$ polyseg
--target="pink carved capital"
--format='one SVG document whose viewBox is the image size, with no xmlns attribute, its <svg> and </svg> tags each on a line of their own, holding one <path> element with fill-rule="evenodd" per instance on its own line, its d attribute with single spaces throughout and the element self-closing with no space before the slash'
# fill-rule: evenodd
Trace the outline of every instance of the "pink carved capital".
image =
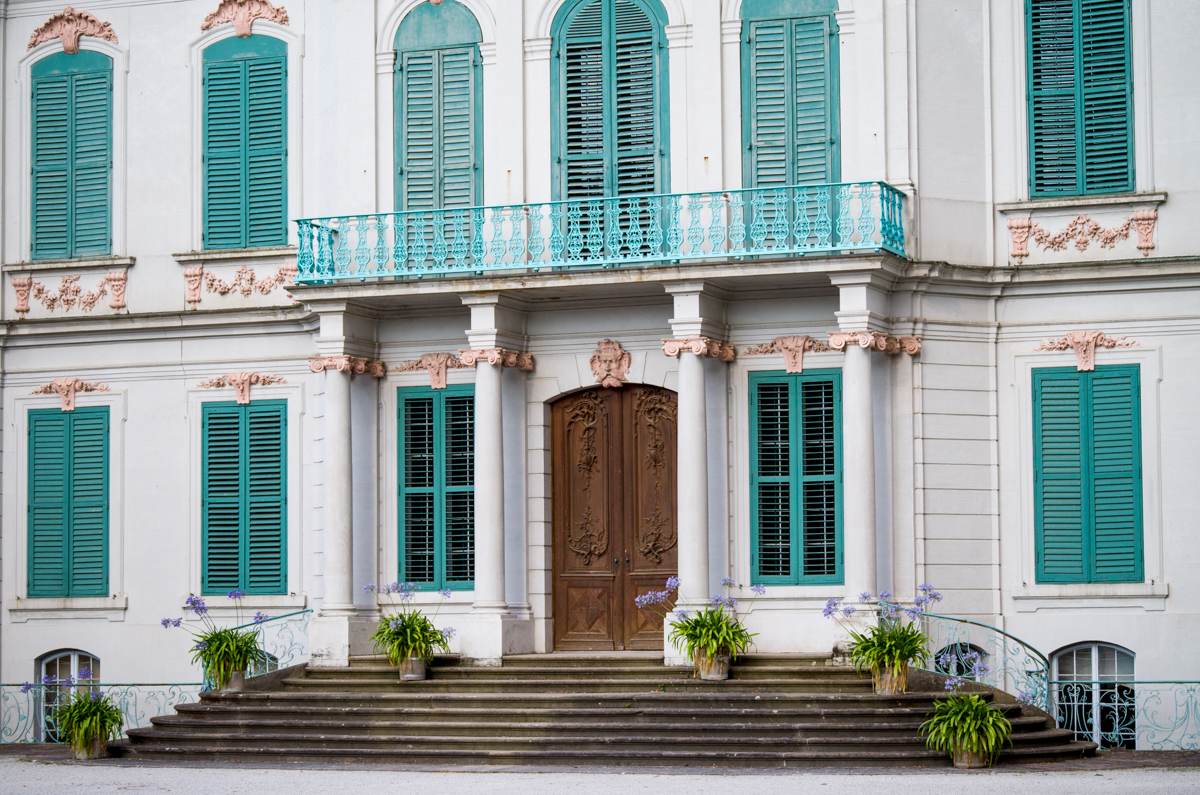
<svg viewBox="0 0 1200 795">
<path fill-rule="evenodd" d="M 1026 216 L 1025 218 L 1010 218 L 1007 222 L 1012 243 L 1010 254 L 1019 264 L 1023 264 L 1023 260 L 1028 256 L 1028 241 L 1031 231 L 1032 220 Z"/>
<path fill-rule="evenodd" d="M 372 377 L 381 378 L 385 376 L 386 370 L 384 363 L 380 360 L 371 360 L 361 357 L 341 355 L 329 356 L 309 357 L 310 370 L 315 373 L 330 369 L 357 375 L 368 375 Z"/>
<path fill-rule="evenodd" d="M 62 12 L 53 15 L 40 27 L 34 31 L 27 46 L 27 51 L 44 42 L 59 38 L 62 42 L 64 53 L 75 54 L 79 52 L 79 38 L 85 35 L 104 39 L 114 44 L 118 43 L 117 36 L 108 22 L 102 22 L 90 13 L 76 11 L 67 5 Z"/>
<path fill-rule="evenodd" d="M 1142 251 L 1144 257 L 1149 255 L 1150 249 L 1154 249 L 1154 242 L 1153 238 L 1157 215 L 1156 209 L 1150 209 L 1138 210 L 1133 213 L 1131 219 L 1135 226 L 1138 235 L 1137 248 Z"/>
<path fill-rule="evenodd" d="M 452 353 L 433 353 L 431 354 L 424 354 L 417 360 L 403 362 L 392 370 L 395 372 L 404 372 L 424 369 L 429 373 L 432 389 L 445 389 L 447 385 L 447 373 L 450 368 L 463 369 L 469 366 Z"/>
<path fill-rule="evenodd" d="M 663 353 L 670 357 L 677 357 L 683 352 L 690 352 L 697 356 L 703 356 L 709 358 L 716 358 L 720 361 L 728 363 L 734 361 L 737 353 L 732 343 L 726 343 L 705 337 L 695 338 L 663 339 Z"/>
<path fill-rule="evenodd" d="M 631 357 L 630 353 L 622 349 L 619 342 L 607 339 L 598 342 L 598 348 L 593 353 L 590 359 L 590 365 L 597 383 L 604 387 L 619 388 L 627 379 L 629 369 L 631 365 Z"/>
<path fill-rule="evenodd" d="M 245 38 L 251 35 L 252 24 L 255 19 L 262 19 L 285 26 L 289 24 L 287 11 L 282 7 L 276 7 L 266 0 L 222 0 L 216 11 L 207 15 L 201 26 L 201 31 L 207 31 L 221 24 L 233 22 L 237 37 Z"/>
<path fill-rule="evenodd" d="M 107 274 L 106 279 L 110 294 L 109 305 L 117 315 L 126 307 L 125 296 L 127 281 L 127 271 L 114 271 Z"/>
<path fill-rule="evenodd" d="M 474 350 L 468 349 L 460 350 L 461 361 L 466 367 L 474 366 L 479 362 L 483 361 L 490 365 L 499 365 L 503 367 L 515 367 L 522 371 L 531 371 L 533 367 L 532 353 L 523 353 L 501 348 L 490 348 Z"/>
<path fill-rule="evenodd" d="M 186 291 L 185 300 L 189 310 L 195 310 L 198 304 L 201 300 L 200 290 L 204 272 L 202 267 L 189 267 L 184 269 L 184 276 L 186 284 Z"/>
<path fill-rule="evenodd" d="M 200 388 L 234 387 L 237 404 L 250 404 L 250 385 L 267 385 L 288 383 L 282 377 L 271 375 L 263 375 L 256 372 L 239 372 L 230 373 L 220 377 L 209 379 L 196 385 Z"/>
<path fill-rule="evenodd" d="M 1064 337 L 1048 339 L 1039 344 L 1035 351 L 1064 351 L 1070 349 L 1075 352 L 1078 371 L 1094 371 L 1097 346 L 1106 349 L 1133 347 L 1140 345 L 1135 341 L 1127 341 L 1125 336 L 1113 338 L 1100 331 L 1089 330 L 1068 332 Z"/>
<path fill-rule="evenodd" d="M 920 337 L 896 337 L 873 331 L 855 331 L 853 332 L 829 332 L 829 348 L 833 350 L 842 351 L 850 344 L 856 344 L 863 348 L 870 350 L 877 350 L 890 354 L 897 354 L 902 351 L 914 355 L 920 352 L 922 343 Z"/>
<path fill-rule="evenodd" d="M 17 276 L 12 278 L 11 282 L 16 296 L 16 301 L 14 309 L 20 318 L 24 319 L 30 308 L 29 303 L 29 299 L 33 280 L 31 276 Z"/>
<path fill-rule="evenodd" d="M 809 336 L 796 336 L 777 337 L 771 342 L 748 348 L 743 352 L 747 355 L 762 355 L 774 353 L 782 353 L 784 357 L 785 371 L 789 373 L 803 373 L 803 358 L 806 351 L 820 352 L 830 350 L 829 346 Z"/>
<path fill-rule="evenodd" d="M 30 395 L 47 394 L 57 394 L 60 398 L 60 406 L 62 411 L 68 412 L 74 410 L 76 394 L 80 392 L 97 392 L 110 390 L 107 385 L 97 383 L 85 382 L 77 378 L 58 378 L 32 391 Z"/>
</svg>

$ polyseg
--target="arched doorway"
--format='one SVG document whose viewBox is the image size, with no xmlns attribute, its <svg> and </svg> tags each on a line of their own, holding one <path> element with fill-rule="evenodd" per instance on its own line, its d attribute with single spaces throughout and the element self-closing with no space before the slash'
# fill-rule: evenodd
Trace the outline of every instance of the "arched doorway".
<svg viewBox="0 0 1200 795">
<path fill-rule="evenodd" d="M 634 598 L 649 591 L 660 590 L 677 569 L 676 482 L 676 396 L 672 391 L 642 384 L 615 389 L 596 387 L 561 398 L 552 405 L 552 528 L 554 647 L 560 650 L 663 649 L 662 618 L 652 609 L 637 609 Z"/>
</svg>

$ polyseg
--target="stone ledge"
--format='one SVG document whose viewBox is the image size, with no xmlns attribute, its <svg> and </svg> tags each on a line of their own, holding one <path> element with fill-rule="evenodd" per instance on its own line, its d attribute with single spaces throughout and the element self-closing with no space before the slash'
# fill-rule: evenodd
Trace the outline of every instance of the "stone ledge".
<svg viewBox="0 0 1200 795">
<path fill-rule="evenodd" d="M 38 261 L 4 264 L 2 268 L 4 273 L 47 272 L 66 271 L 108 271 L 132 267 L 136 262 L 136 257 L 104 257 L 72 260 Z"/>
<path fill-rule="evenodd" d="M 294 257 L 299 253 L 296 247 L 283 246 L 242 249 L 223 249 L 175 253 L 171 255 L 180 265 L 187 267 L 209 264 L 213 265 L 281 258 Z"/>
<path fill-rule="evenodd" d="M 1056 609 L 1094 609 L 1109 610 L 1113 608 L 1130 607 L 1156 612 L 1165 610 L 1165 601 L 1169 594 L 1169 585 L 1165 583 L 1143 583 L 1043 584 L 1014 588 L 1011 593 L 1016 612 L 1025 613 Z"/>
<path fill-rule="evenodd" d="M 1003 213 L 1046 210 L 1066 210 L 1135 205 L 1156 205 L 1164 203 L 1169 195 L 1163 191 L 1154 193 L 1137 193 L 1096 196 L 1076 196 L 1057 198 L 1047 198 L 998 203 L 995 206 L 996 210 Z"/>
<path fill-rule="evenodd" d="M 128 606 L 128 597 L 124 593 L 108 597 L 60 598 L 26 598 L 12 597 L 8 603 L 9 618 L 14 623 L 24 623 L 31 620 L 75 619 L 86 618 L 104 618 L 111 622 L 124 621 L 124 614 Z"/>
</svg>

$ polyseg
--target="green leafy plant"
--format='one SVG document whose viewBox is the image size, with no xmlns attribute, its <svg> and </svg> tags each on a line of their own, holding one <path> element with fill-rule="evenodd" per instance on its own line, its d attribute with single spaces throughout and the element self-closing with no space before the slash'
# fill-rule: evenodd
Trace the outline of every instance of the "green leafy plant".
<svg viewBox="0 0 1200 795">
<path fill-rule="evenodd" d="M 78 687 L 73 694 L 60 694 L 53 711 L 53 719 L 57 734 L 68 742 L 71 748 L 79 754 L 84 754 L 97 738 L 105 740 L 115 739 L 120 736 L 123 718 L 119 709 L 101 690 Z"/>
<path fill-rule="evenodd" d="M 225 689 L 235 673 L 243 673 L 254 668 L 265 668 L 269 660 L 259 641 L 259 625 L 269 618 L 264 612 L 255 613 L 253 629 L 241 626 L 241 601 L 246 595 L 243 590 L 231 590 L 227 597 L 235 602 L 239 627 L 218 628 L 209 615 L 207 606 L 203 597 L 189 596 L 185 604 L 202 622 L 202 629 L 192 632 L 195 643 L 192 648 L 192 662 L 201 664 L 205 673 L 205 680 L 218 690 Z M 182 619 L 163 618 L 161 624 L 166 628 L 181 626 Z"/>
<path fill-rule="evenodd" d="M 451 627 L 441 629 L 437 628 L 432 618 L 425 616 L 423 612 L 412 604 L 418 586 L 411 583 L 394 583 L 382 588 L 370 584 L 364 588 L 369 592 L 387 595 L 395 594 L 400 601 L 397 611 L 390 614 L 386 612 L 371 639 L 376 650 L 385 653 L 391 665 L 399 665 L 404 660 L 415 657 L 429 663 L 436 652 L 450 652 L 449 642 L 456 631 Z M 450 597 L 450 589 L 444 589 L 438 593 L 445 599 Z"/>
<path fill-rule="evenodd" d="M 726 591 L 725 595 L 716 594 L 711 597 L 707 606 L 694 612 L 684 609 L 677 610 L 658 608 L 666 621 L 670 615 L 671 626 L 669 641 L 693 660 L 701 649 L 710 660 L 727 654 L 733 662 L 752 645 L 757 633 L 750 633 L 736 617 L 737 599 L 727 594 L 735 581 L 727 578 L 721 582 Z M 680 584 L 677 577 L 667 579 L 665 591 L 651 591 L 635 598 L 635 604 L 640 609 L 669 603 Z M 751 589 L 756 597 L 765 593 L 765 586 L 755 584 Z"/>
<path fill-rule="evenodd" d="M 892 601 L 892 594 L 882 591 L 874 607 L 869 606 L 861 612 L 855 606 L 843 606 L 841 599 L 829 599 L 823 612 L 826 617 L 832 617 L 843 625 L 850 638 L 849 655 L 858 671 L 870 670 L 877 690 L 881 689 L 882 680 L 886 677 L 891 679 L 893 687 L 903 692 L 907 689 L 908 666 L 926 662 L 930 657 L 921 620 L 927 607 L 942 598 L 928 583 L 918 588 L 918 595 L 911 607 L 902 606 Z M 852 624 L 858 614 L 874 616 L 876 622 L 865 626 Z M 872 593 L 860 594 L 860 602 L 869 603 L 873 600 Z"/>
<path fill-rule="evenodd" d="M 970 753 L 986 760 L 989 766 L 994 765 L 1003 745 L 1011 742 L 1012 725 L 999 710 L 990 707 L 981 696 L 970 694 L 956 694 L 935 703 L 927 721 L 921 725 L 920 731 L 927 736 L 927 746 L 931 749 L 955 754 Z"/>
</svg>

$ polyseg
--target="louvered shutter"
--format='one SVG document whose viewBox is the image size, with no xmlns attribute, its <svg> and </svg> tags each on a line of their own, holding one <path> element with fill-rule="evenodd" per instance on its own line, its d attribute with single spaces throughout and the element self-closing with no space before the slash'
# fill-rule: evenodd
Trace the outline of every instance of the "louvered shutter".
<svg viewBox="0 0 1200 795">
<path fill-rule="evenodd" d="M 1136 367 L 1100 368 L 1090 374 L 1091 503 L 1093 536 L 1093 582 L 1142 581 L 1142 548 L 1140 423 L 1138 371 Z"/>
<path fill-rule="evenodd" d="M 71 202 L 70 172 L 72 156 L 71 99 L 71 78 L 68 74 L 35 79 L 33 85 L 32 131 L 33 141 L 32 174 L 32 256 L 34 260 L 70 258 L 71 227 L 70 220 Z"/>
<path fill-rule="evenodd" d="M 437 102 L 437 51 L 404 52 L 401 57 L 401 73 L 402 93 L 398 103 L 401 110 L 400 143 L 401 157 L 401 207 L 406 210 L 427 209 L 435 206 L 437 197 L 436 130 Z"/>
<path fill-rule="evenodd" d="M 754 535 L 756 542 L 755 567 L 758 580 L 766 582 L 790 582 L 796 567 L 792 528 L 796 526 L 793 509 L 792 478 L 792 446 L 790 382 L 784 380 L 780 382 L 758 382 L 751 394 L 751 413 L 754 430 L 752 437 L 752 470 L 754 474 L 752 516 L 755 524 Z"/>
<path fill-rule="evenodd" d="M 248 60 L 245 65 L 247 100 L 246 156 L 247 206 L 246 246 L 259 247 L 287 244 L 286 193 L 286 59 L 281 57 Z"/>
<path fill-rule="evenodd" d="M 206 249 L 240 248 L 245 246 L 243 230 L 246 204 L 246 166 L 243 154 L 244 131 L 247 112 L 244 88 L 244 63 L 240 61 L 205 62 L 204 89 L 204 200 L 203 205 L 204 245 Z"/>
<path fill-rule="evenodd" d="M 203 406 L 202 495 L 202 589 L 205 594 L 222 593 L 241 586 L 242 557 L 240 531 L 243 494 L 242 473 L 243 425 L 241 408 L 232 404 L 207 404 Z"/>
<path fill-rule="evenodd" d="M 1028 80 L 1030 147 L 1030 187 L 1032 196 L 1073 195 L 1128 191 L 1134 190 L 1131 69 L 1129 51 L 1129 0 L 1028 0 L 1027 11 L 1029 51 Z"/>
<path fill-rule="evenodd" d="M 401 479 L 400 486 L 401 559 L 400 564 L 400 579 L 407 582 L 436 583 L 435 514 L 435 400 L 434 396 L 402 397 L 400 403 L 401 431 L 399 449 Z"/>
<path fill-rule="evenodd" d="M 1086 582 L 1088 578 L 1088 544 L 1085 511 L 1087 496 L 1085 439 L 1084 435 L 1084 374 L 1056 369 L 1034 372 L 1034 447 L 1035 493 L 1038 576 L 1039 582 Z"/>
<path fill-rule="evenodd" d="M 665 132 L 663 128 L 665 65 L 658 27 L 642 4 L 634 0 L 592 0 L 574 12 L 558 46 L 557 56 L 561 62 L 555 106 L 560 122 L 558 137 L 559 189 L 565 199 L 579 199 L 654 193 L 661 188 Z"/>
<path fill-rule="evenodd" d="M 28 495 L 28 597 L 67 597 L 67 515 L 69 509 L 67 455 L 69 443 L 68 414 L 57 410 L 38 410 L 29 412 Z"/>
<path fill-rule="evenodd" d="M 246 571 L 242 586 L 249 594 L 277 594 L 286 592 L 286 403 L 282 401 L 261 401 L 242 407 L 246 418 L 245 479 L 245 505 L 244 512 Z"/>
<path fill-rule="evenodd" d="M 443 396 L 444 480 L 443 536 L 444 582 L 464 587 L 472 586 L 474 575 L 474 397 L 469 394 Z"/>
<path fill-rule="evenodd" d="M 791 172 L 790 164 L 791 158 L 789 132 L 792 128 L 789 100 L 790 70 L 788 66 L 788 23 L 784 21 L 750 22 L 748 78 L 749 82 L 749 106 L 747 110 L 750 127 L 750 138 L 748 145 L 750 160 L 748 171 L 752 187 L 789 184 Z"/>
<path fill-rule="evenodd" d="M 799 382 L 799 442 L 801 454 L 801 511 L 800 522 L 802 530 L 801 573 L 805 579 L 834 577 L 839 574 L 840 547 L 838 534 L 840 470 L 839 436 L 840 432 L 840 398 L 838 385 L 832 378 Z"/>
<path fill-rule="evenodd" d="M 441 207 L 465 207 L 480 203 L 474 191 L 477 183 L 475 117 L 476 82 L 475 47 L 438 51 L 440 86 L 440 169 Z"/>
<path fill-rule="evenodd" d="M 1129 6 L 1127 0 L 1080 0 L 1082 124 L 1083 142 L 1083 191 L 1090 194 L 1134 190 L 1133 166 L 1132 101 L 1129 36 Z"/>
<path fill-rule="evenodd" d="M 111 116 L 111 71 L 73 75 L 74 152 L 73 156 L 72 215 L 73 222 L 72 257 L 104 256 L 110 252 L 110 234 Z"/>
<path fill-rule="evenodd" d="M 108 467 L 109 431 L 107 407 L 85 407 L 70 413 L 71 438 L 69 508 L 69 595 L 73 597 L 104 596 L 108 595 L 107 562 L 108 532 Z"/>
<path fill-rule="evenodd" d="M 808 184 L 834 181 L 833 154 L 833 94 L 830 16 L 791 20 L 793 49 L 792 67 L 794 84 L 791 93 L 794 98 L 793 171 L 789 176 L 793 184 Z"/>
</svg>

